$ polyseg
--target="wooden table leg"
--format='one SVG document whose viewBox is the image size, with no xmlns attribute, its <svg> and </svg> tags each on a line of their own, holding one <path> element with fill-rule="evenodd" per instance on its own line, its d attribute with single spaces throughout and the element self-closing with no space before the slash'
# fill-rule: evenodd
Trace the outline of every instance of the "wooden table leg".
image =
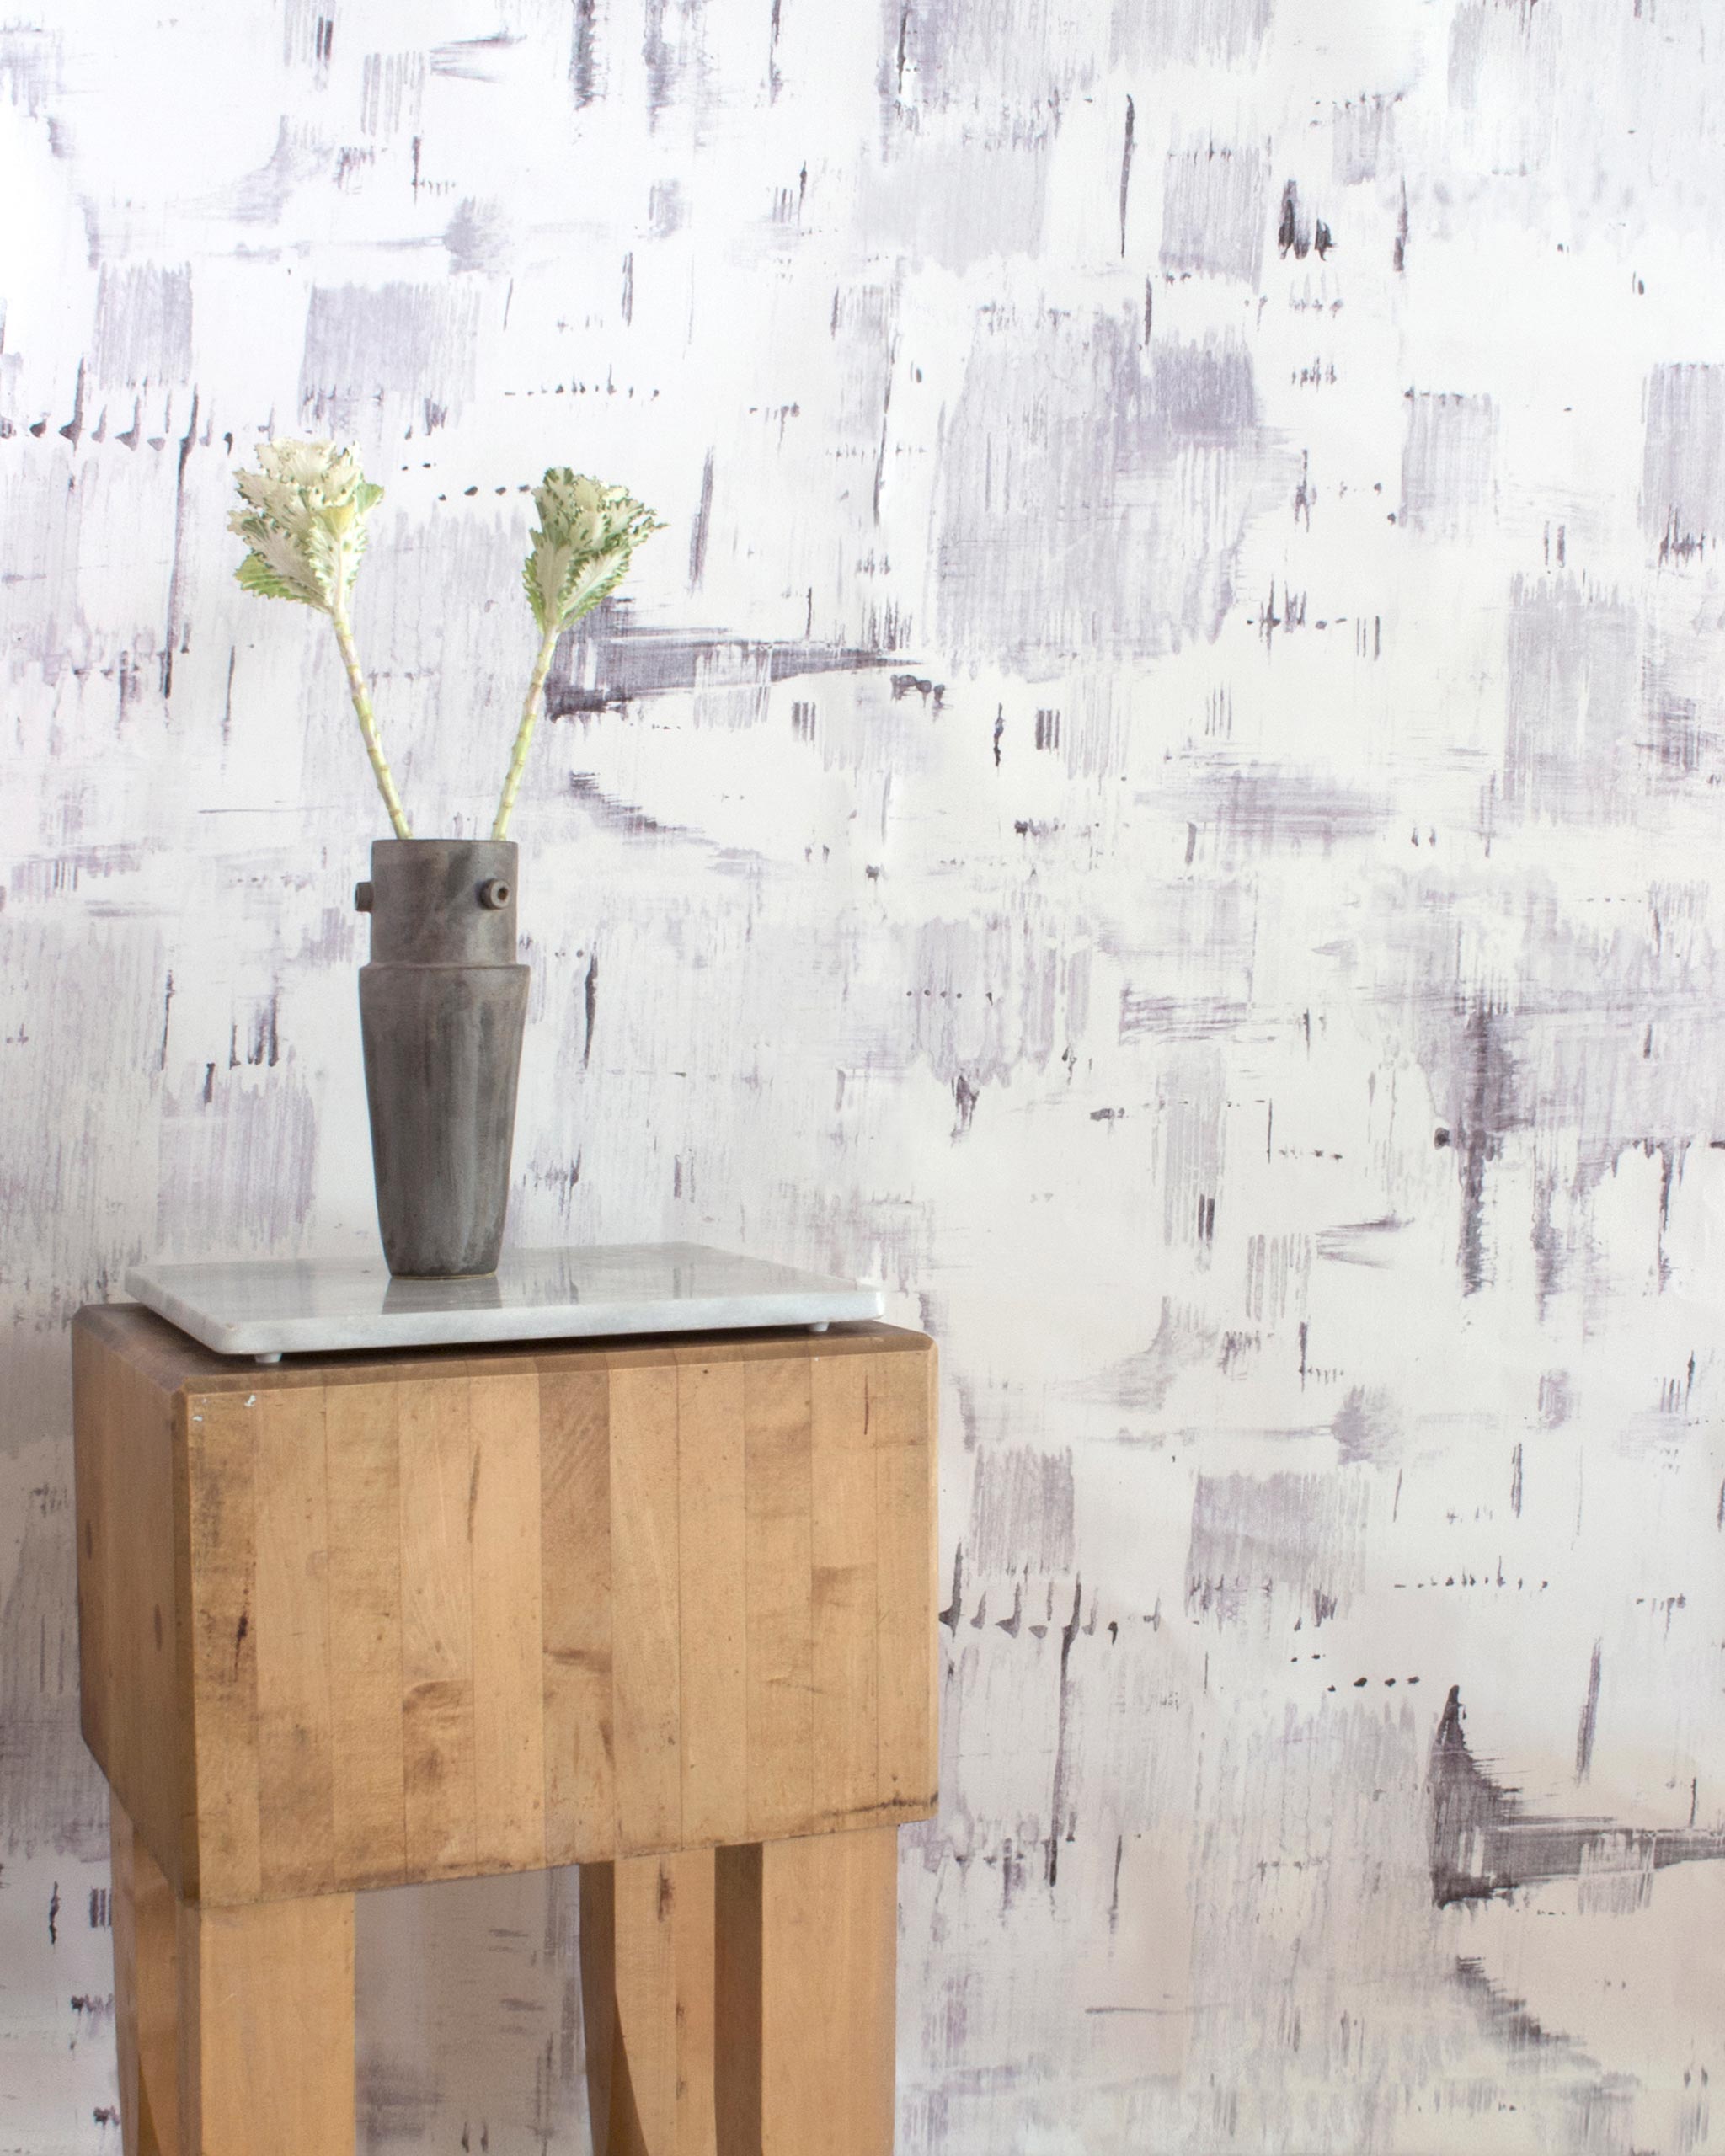
<svg viewBox="0 0 1725 2156">
<path fill-rule="evenodd" d="M 714 2156 L 713 2089 L 714 1856 L 709 1849 L 583 1865 L 580 1875 L 580 1953 L 590 2114 L 595 2156 Z"/>
<path fill-rule="evenodd" d="M 895 2123 L 897 1833 L 889 1827 L 718 1850 L 716 1888 L 717 2004 L 716 2076 L 718 2156 L 892 2156 Z"/>
<path fill-rule="evenodd" d="M 895 2123 L 897 1833 L 889 1828 L 583 1866 L 581 1876 L 580 1947 L 590 2105 L 595 2156 L 893 2156 Z"/>
<path fill-rule="evenodd" d="M 352 1896 L 333 1896 L 228 1908 L 179 1904 L 181 2105 L 184 2156 L 307 2156 L 309 2151 L 349 2156 L 355 2148 L 355 1907 Z"/>
<path fill-rule="evenodd" d="M 178 1968 L 175 1897 L 168 1882 L 134 1832 L 131 1820 L 116 1800 L 110 1797 L 111 1911 L 124 2156 L 179 2156 Z"/>
<path fill-rule="evenodd" d="M 216 1909 L 179 1901 L 117 1802 L 111 1805 L 115 1999 L 125 2156 L 351 2156 L 355 2146 L 354 1898 L 347 1895 Z"/>
</svg>

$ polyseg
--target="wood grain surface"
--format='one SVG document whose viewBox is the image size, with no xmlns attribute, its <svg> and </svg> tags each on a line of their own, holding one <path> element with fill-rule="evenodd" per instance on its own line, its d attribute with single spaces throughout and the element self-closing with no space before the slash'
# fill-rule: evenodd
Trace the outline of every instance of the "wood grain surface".
<svg viewBox="0 0 1725 2156">
<path fill-rule="evenodd" d="M 85 1734 L 125 1808 L 177 1892 L 217 1907 L 896 1822 L 928 1813 L 935 1797 L 932 1343 L 881 1326 L 677 1343 L 305 1359 L 264 1369 L 211 1357 L 139 1309 L 91 1309 L 78 1319 L 76 1406 Z"/>
<path fill-rule="evenodd" d="M 581 1874 L 580 1949 L 590 2115 L 595 2156 L 715 2156 L 715 1854 L 709 1849 L 585 1866 Z"/>
<path fill-rule="evenodd" d="M 897 1834 L 889 1828 L 721 1849 L 717 1854 L 715 1885 L 718 2015 L 716 2106 L 718 2156 L 893 2156 L 896 1996 Z"/>
<path fill-rule="evenodd" d="M 179 1903 L 177 1912 L 182 2149 L 187 2156 L 345 2156 L 355 2146 L 355 1908 L 351 1896 L 331 1895 L 235 1908 Z"/>
<path fill-rule="evenodd" d="M 115 2028 L 124 2156 L 179 2156 L 178 1960 L 175 1897 L 163 1876 L 118 1801 L 110 1804 L 111 1902 L 115 1988 Z"/>
</svg>

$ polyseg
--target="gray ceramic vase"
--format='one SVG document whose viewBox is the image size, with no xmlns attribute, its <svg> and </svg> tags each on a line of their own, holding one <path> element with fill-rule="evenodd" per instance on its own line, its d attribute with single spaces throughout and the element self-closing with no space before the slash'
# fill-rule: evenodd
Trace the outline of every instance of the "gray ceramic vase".
<svg viewBox="0 0 1725 2156">
<path fill-rule="evenodd" d="M 370 882 L 357 887 L 356 906 L 371 915 L 371 961 L 360 969 L 360 1005 L 379 1225 L 388 1269 L 397 1276 L 432 1278 L 482 1277 L 496 1270 L 504 1231 L 530 968 L 516 962 L 515 844 L 493 841 L 409 840 L 374 842 Z"/>
</svg>

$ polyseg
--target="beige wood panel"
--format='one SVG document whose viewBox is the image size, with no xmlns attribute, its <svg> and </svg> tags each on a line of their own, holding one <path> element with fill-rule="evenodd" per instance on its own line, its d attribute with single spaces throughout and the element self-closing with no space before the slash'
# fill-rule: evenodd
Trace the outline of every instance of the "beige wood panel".
<svg viewBox="0 0 1725 2156">
<path fill-rule="evenodd" d="M 889 1827 L 770 1843 L 761 1851 L 761 2156 L 893 2156 L 895 2105 L 897 1833 Z"/>
<path fill-rule="evenodd" d="M 135 1832 L 122 1807 L 110 1799 L 111 1910 L 115 1991 L 115 2023 L 124 2156 L 179 2156 L 179 2018 L 175 1898 L 171 1886 Z"/>
<path fill-rule="evenodd" d="M 746 1438 L 746 1699 L 750 1837 L 760 1839 L 788 1833 L 809 1822 L 814 1811 L 811 1393 L 808 1359 L 751 1359 L 745 1364 Z"/>
<path fill-rule="evenodd" d="M 151 2156 L 152 2136 L 163 2156 L 174 2156 L 179 2145 L 179 2009 L 178 1990 L 177 1903 L 172 1886 L 142 1844 L 134 1841 L 132 1870 L 134 1974 L 139 2082 L 140 2156 Z"/>
<path fill-rule="evenodd" d="M 718 1851 L 715 1882 L 717 2016 L 715 2084 L 718 2156 L 892 2156 L 895 2121 L 896 1829 L 881 1828 L 814 1836 Z"/>
<path fill-rule="evenodd" d="M 323 1392 L 328 1499 L 328 1614 L 331 1667 L 335 1867 L 332 1877 L 355 1886 L 387 1884 L 406 1876 L 399 1427 L 400 1387 L 376 1384 L 327 1387 Z"/>
<path fill-rule="evenodd" d="M 80 1319 L 73 1337 L 77 1565 L 83 1670 L 82 1713 L 85 1739 L 120 1796 L 135 1827 L 175 1880 L 182 1872 L 181 1821 L 190 1807 L 190 1756 L 186 1743 L 179 1597 L 177 1589 L 175 1519 L 175 1400 L 116 1351 L 110 1335 Z"/>
<path fill-rule="evenodd" d="M 681 1809 L 681 1839 L 687 1845 L 746 1839 L 750 1832 L 747 1647 L 747 1536 L 745 1364 L 690 1347 L 678 1349 L 678 1512 Z"/>
<path fill-rule="evenodd" d="M 611 1374 L 611 1449 L 615 1848 L 621 1855 L 676 1847 L 681 1839 L 681 1701 L 677 1412 L 677 1370 L 670 1350 L 655 1359 L 636 1354 L 617 1357 Z"/>
<path fill-rule="evenodd" d="M 77 1465 L 86 1720 L 120 1797 L 143 1792 L 135 1825 L 179 1891 L 212 1904 L 877 1824 L 920 1816 L 932 1804 L 935 1758 L 932 1348 L 917 1336 L 862 1331 L 388 1364 L 384 1358 L 253 1371 L 201 1392 L 163 1393 L 158 1378 L 174 1359 L 152 1327 L 115 1310 L 81 1326 Z"/>
<path fill-rule="evenodd" d="M 714 1856 L 710 1849 L 627 1859 L 582 1869 L 581 1957 L 590 2109 L 596 2156 L 714 2156 Z"/>
<path fill-rule="evenodd" d="M 878 1659 L 879 1795 L 883 1802 L 933 1809 L 938 1778 L 937 1529 L 937 1364 L 932 1347 L 927 1355 L 882 1354 L 867 1364 L 870 1424 L 874 1436 L 878 1510 L 877 1654 Z"/>
<path fill-rule="evenodd" d="M 189 1576 L 192 1649 L 195 1823 L 186 1841 L 195 1854 L 179 1885 L 182 1893 L 214 1902 L 238 1903 L 257 1899 L 262 1892 L 256 1609 L 254 1597 L 255 1538 L 254 1419 L 247 1393 L 227 1392 L 186 1399 Z"/>
<path fill-rule="evenodd" d="M 350 1896 L 324 1897 L 216 1910 L 181 1902 L 178 1909 L 181 2042 L 181 2109 L 185 2156 L 352 2156 L 355 2143 L 354 1903 Z"/>
<path fill-rule="evenodd" d="M 609 1371 L 591 1366 L 542 1374 L 539 1380 L 542 1502 L 541 1526 L 547 1861 L 579 1862 L 609 1854 L 614 1845 Z"/>
<path fill-rule="evenodd" d="M 115 1987 L 114 2001 L 116 2064 L 124 2156 L 139 2156 L 141 2092 L 135 1837 L 131 1822 L 110 1790 L 109 1804 L 110 1886 L 109 1908 Z"/>
<path fill-rule="evenodd" d="M 400 1455 L 405 1826 L 409 1876 L 421 1880 L 476 1870 L 472 1528 L 475 1460 L 467 1379 L 464 1372 L 437 1383 L 404 1388 L 400 1412 Z"/>
<path fill-rule="evenodd" d="M 616 2009 L 609 2149 L 612 2156 L 673 2156 L 676 2150 L 677 2062 L 675 1858 L 667 1855 L 618 1860 L 614 1865 L 614 1988 Z"/>
<path fill-rule="evenodd" d="M 811 1470 L 811 1541 L 813 1577 L 813 1653 L 814 1817 L 817 1824 L 836 1821 L 879 1801 L 877 1627 L 879 1524 L 874 1438 L 868 1389 L 873 1358 L 817 1355 L 810 1362 L 812 1416 Z"/>
<path fill-rule="evenodd" d="M 255 1545 L 252 1620 L 256 1639 L 261 1893 L 267 1898 L 315 1892 L 334 1875 L 336 1865 L 334 1782 L 328 1572 L 330 1531 L 323 1389 L 248 1395 L 254 1454 Z"/>
<path fill-rule="evenodd" d="M 468 1381 L 473 1439 L 472 1536 L 476 1864 L 483 1870 L 538 1869 L 547 1864 L 542 1596 L 540 1408 L 537 1374 L 530 1368 L 513 1374 L 477 1374 Z"/>
<path fill-rule="evenodd" d="M 676 2039 L 676 2156 L 716 2156 L 715 2079 L 716 2008 L 715 1850 L 705 1848 L 686 1850 L 667 1860 L 671 1892 L 670 1922 L 673 1935 L 674 2009 Z"/>
</svg>

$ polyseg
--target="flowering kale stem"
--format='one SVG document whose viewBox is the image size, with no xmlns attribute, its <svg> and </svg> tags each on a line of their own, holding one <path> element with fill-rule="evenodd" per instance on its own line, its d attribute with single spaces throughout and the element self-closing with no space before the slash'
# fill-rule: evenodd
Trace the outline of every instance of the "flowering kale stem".
<svg viewBox="0 0 1725 2156">
<path fill-rule="evenodd" d="M 544 686 L 561 627 L 555 621 L 543 631 L 520 721 L 499 805 L 490 835 L 494 841 L 504 840 L 518 793 L 541 705 Z"/>
<path fill-rule="evenodd" d="M 355 451 L 330 442 L 273 440 L 258 448 L 259 471 L 235 475 L 241 504 L 230 513 L 229 526 L 248 549 L 235 574 L 243 588 L 263 596 L 296 601 L 330 615 L 348 676 L 352 702 L 376 780 L 398 840 L 412 835 L 379 737 L 368 687 L 357 658 L 348 608 L 352 586 L 367 545 L 367 520 L 384 490 L 366 479 Z M 628 569 L 633 549 L 662 525 L 628 490 L 555 467 L 533 492 L 540 519 L 522 572 L 525 591 L 541 638 L 492 832 L 494 840 L 505 840 L 521 786 L 558 636 L 611 596 Z"/>
<path fill-rule="evenodd" d="M 372 769 L 396 837 L 404 841 L 412 835 L 378 733 L 367 685 L 360 666 L 346 607 L 344 584 L 337 583 L 337 597 L 330 610 L 337 639 L 348 676 L 352 702 Z"/>
<path fill-rule="evenodd" d="M 609 598 L 628 570 L 633 548 L 660 526 L 655 516 L 621 486 L 609 486 L 565 467 L 553 467 L 533 494 L 540 520 L 522 569 L 525 592 L 541 638 L 491 835 L 503 841 L 519 791 L 558 638 Z"/>
</svg>

